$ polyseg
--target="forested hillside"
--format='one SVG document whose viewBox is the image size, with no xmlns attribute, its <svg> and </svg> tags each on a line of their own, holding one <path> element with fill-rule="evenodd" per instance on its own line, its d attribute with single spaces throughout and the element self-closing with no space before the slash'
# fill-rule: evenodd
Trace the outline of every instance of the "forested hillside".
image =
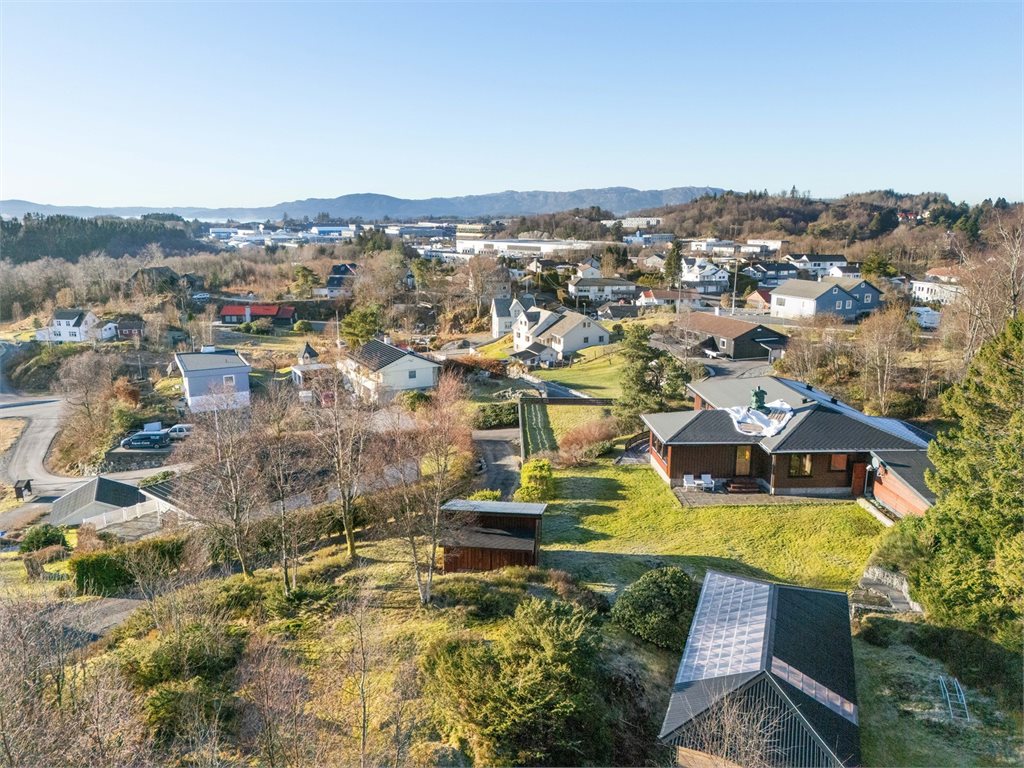
<svg viewBox="0 0 1024 768">
<path fill-rule="evenodd" d="M 110 256 L 135 255 L 148 245 L 154 244 L 169 252 L 187 252 L 196 250 L 201 246 L 193 237 L 193 226 L 180 217 L 168 214 L 150 215 L 137 220 L 102 217 L 87 219 L 58 215 L 41 217 L 27 214 L 23 220 L 5 219 L 0 222 L 0 257 L 15 263 L 24 263 L 46 257 L 51 257 L 74 262 L 83 256 L 93 253 L 105 253 Z"/>
</svg>

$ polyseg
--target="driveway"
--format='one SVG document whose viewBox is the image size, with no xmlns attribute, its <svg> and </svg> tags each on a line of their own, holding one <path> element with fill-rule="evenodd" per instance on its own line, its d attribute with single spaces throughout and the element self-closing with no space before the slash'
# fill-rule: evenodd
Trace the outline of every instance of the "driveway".
<svg viewBox="0 0 1024 768">
<path fill-rule="evenodd" d="M 474 484 L 478 489 L 483 488 L 500 490 L 504 498 L 509 499 L 519 484 L 520 479 L 519 470 L 520 452 L 518 427 L 508 429 L 474 430 L 472 436 L 479 455 L 486 463 L 485 472 L 477 478 Z"/>
</svg>

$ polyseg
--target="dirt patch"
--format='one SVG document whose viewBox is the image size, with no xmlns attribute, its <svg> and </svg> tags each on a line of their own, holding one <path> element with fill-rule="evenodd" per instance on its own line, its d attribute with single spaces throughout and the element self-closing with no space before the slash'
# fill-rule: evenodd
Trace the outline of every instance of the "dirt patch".
<svg viewBox="0 0 1024 768">
<path fill-rule="evenodd" d="M 8 418 L 4 418 L 0 420 L 0 456 L 3 456 L 17 440 L 27 423 L 26 419 Z"/>
</svg>

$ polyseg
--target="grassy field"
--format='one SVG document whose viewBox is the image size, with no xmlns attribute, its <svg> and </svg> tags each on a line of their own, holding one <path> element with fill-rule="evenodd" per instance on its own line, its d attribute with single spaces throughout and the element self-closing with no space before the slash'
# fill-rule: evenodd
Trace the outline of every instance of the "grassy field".
<svg viewBox="0 0 1024 768">
<path fill-rule="evenodd" d="M 626 361 L 617 351 L 618 344 L 603 347 L 592 347 L 578 353 L 578 361 L 569 367 L 552 369 L 539 369 L 533 373 L 541 379 L 558 383 L 595 397 L 618 398 L 621 394 L 620 378 Z"/>
<path fill-rule="evenodd" d="M 559 498 L 550 504 L 544 525 L 544 565 L 570 571 L 587 581 L 615 591 L 656 565 L 673 564 L 698 572 L 713 568 L 820 588 L 847 590 L 856 582 L 883 529 L 869 514 L 852 502 L 797 505 L 683 508 L 664 482 L 649 468 L 641 466 L 617 466 L 603 459 L 593 466 L 556 471 Z"/>
<path fill-rule="evenodd" d="M 540 452 L 556 451 L 558 446 L 549 421 L 547 409 L 543 403 L 537 402 L 531 402 L 524 405 L 523 416 L 524 420 L 523 429 L 525 455 L 529 457 Z"/>
<path fill-rule="evenodd" d="M 1001 714 L 995 704 L 982 694 L 969 688 L 965 690 L 973 723 L 952 722 L 944 711 L 937 682 L 939 675 L 948 673 L 939 662 L 922 655 L 907 645 L 895 644 L 888 647 L 879 647 L 854 637 L 853 645 L 856 669 L 863 764 L 867 766 L 977 766 L 1020 765 L 1019 757 L 1012 754 L 1016 727 L 1012 720 Z"/>
<path fill-rule="evenodd" d="M 606 406 L 548 405 L 546 411 L 554 439 L 558 444 L 566 434 L 576 427 L 589 422 L 601 419 L 611 414 L 611 407 Z"/>
</svg>

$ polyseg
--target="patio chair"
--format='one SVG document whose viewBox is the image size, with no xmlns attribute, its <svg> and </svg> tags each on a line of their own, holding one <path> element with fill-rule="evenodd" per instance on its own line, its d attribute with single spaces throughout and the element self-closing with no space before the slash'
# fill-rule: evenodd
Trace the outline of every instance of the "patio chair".
<svg viewBox="0 0 1024 768">
<path fill-rule="evenodd" d="M 692 474 L 684 474 L 683 479 L 683 486 L 684 490 L 696 489 L 698 487 L 698 483 Z"/>
<path fill-rule="evenodd" d="M 701 474 L 701 483 L 705 491 L 714 492 L 715 488 L 715 481 L 710 474 Z"/>
</svg>

